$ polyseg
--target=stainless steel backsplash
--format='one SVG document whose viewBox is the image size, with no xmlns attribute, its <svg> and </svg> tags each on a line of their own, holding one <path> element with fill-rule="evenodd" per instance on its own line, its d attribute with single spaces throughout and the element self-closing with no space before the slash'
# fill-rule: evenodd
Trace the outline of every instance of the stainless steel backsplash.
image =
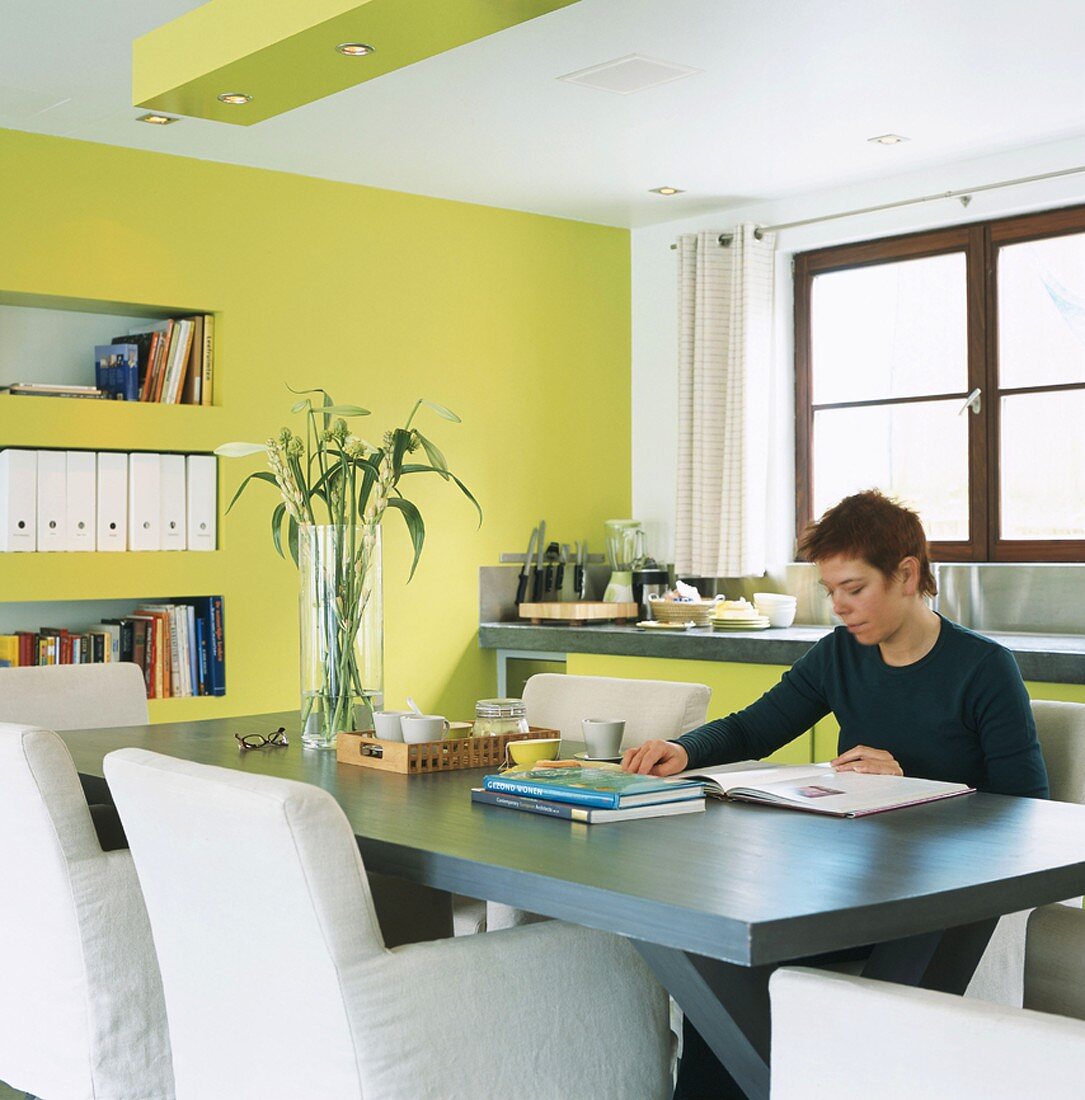
<svg viewBox="0 0 1085 1100">
<path fill-rule="evenodd" d="M 935 575 L 939 591 L 933 606 L 947 617 L 978 631 L 1085 634 L 1085 565 L 1041 564 L 981 564 L 935 563 Z M 797 624 L 831 625 L 836 622 L 827 599 L 819 586 L 816 567 L 805 563 L 788 563 L 770 568 L 763 578 L 730 578 L 722 580 L 720 589 L 732 598 L 742 594 L 750 599 L 755 591 L 788 592 L 798 597 Z"/>
</svg>

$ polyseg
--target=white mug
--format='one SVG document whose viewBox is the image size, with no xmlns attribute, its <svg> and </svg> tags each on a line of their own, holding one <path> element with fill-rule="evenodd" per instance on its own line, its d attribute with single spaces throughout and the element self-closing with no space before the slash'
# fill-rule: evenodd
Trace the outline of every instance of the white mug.
<svg viewBox="0 0 1085 1100">
<path fill-rule="evenodd" d="M 591 719 L 583 719 L 582 728 L 586 749 L 586 755 L 590 758 L 602 759 L 615 757 L 619 755 L 625 727 L 625 720 Z"/>
<path fill-rule="evenodd" d="M 412 713 L 402 714 L 400 720 L 403 739 L 406 743 L 423 743 L 441 740 L 450 727 L 448 720 L 442 716 L 432 715 L 419 715 Z"/>
<path fill-rule="evenodd" d="M 399 742 L 403 742 L 403 734 L 400 719 L 410 711 L 379 711 L 373 713 L 374 729 L 376 737 L 381 740 Z"/>
</svg>

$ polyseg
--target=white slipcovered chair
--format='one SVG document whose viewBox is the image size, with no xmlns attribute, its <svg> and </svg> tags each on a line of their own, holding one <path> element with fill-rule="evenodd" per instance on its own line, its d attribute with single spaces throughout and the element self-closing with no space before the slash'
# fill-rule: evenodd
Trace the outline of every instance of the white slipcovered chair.
<svg viewBox="0 0 1085 1100">
<path fill-rule="evenodd" d="M 1057 905 L 1036 910 L 1029 921 L 1025 1008 L 1014 1008 L 819 970 L 783 967 L 771 977 L 772 1043 L 771 1094 L 774 1100 L 870 1100 L 913 1100 L 917 1097 L 982 1097 L 986 1100 L 1020 1100 L 1025 1097 L 1065 1100 L 1080 1098 L 1085 1064 L 1085 912 Z M 826 1059 L 826 1036 L 841 1036 L 844 1045 L 834 1057 Z"/>
<path fill-rule="evenodd" d="M 622 745 L 623 749 L 635 747 L 650 739 L 672 739 L 705 723 L 711 691 L 706 685 L 696 683 L 555 674 L 537 674 L 527 680 L 523 694 L 529 724 L 559 730 L 564 739 L 582 741 L 581 721 L 589 717 L 624 720 L 626 724 Z"/>
<path fill-rule="evenodd" d="M 1052 800 L 1085 804 L 1085 704 L 1036 700 L 1031 703 L 1039 741 L 1047 769 Z M 965 995 L 1018 1008 L 1023 1004 L 1023 979 L 1025 960 L 1025 930 L 1031 909 L 1003 917 L 998 924 Z M 1080 908 L 1082 900 L 1078 898 L 1063 903 Z"/>
<path fill-rule="evenodd" d="M 696 683 L 555 674 L 536 674 L 526 682 L 523 694 L 528 720 L 532 726 L 557 729 L 565 740 L 582 741 L 581 720 L 591 717 L 624 720 L 626 724 L 622 744 L 622 750 L 637 746 L 651 739 L 672 739 L 705 723 L 711 691 L 706 685 Z M 484 906 L 469 899 L 457 898 L 454 913 L 457 934 L 511 927 L 538 919 L 535 915 L 499 903 L 489 902 Z"/>
<path fill-rule="evenodd" d="M 539 1097 L 666 1097 L 669 1085 L 666 997 L 632 947 L 620 938 L 556 922 L 500 933 L 387 948 L 381 938 L 356 840 L 341 809 L 327 792 L 310 785 L 189 763 L 133 748 L 107 755 L 104 767 L 131 842 L 161 963 L 179 1100 L 291 1100 L 303 1096 L 388 1100 L 412 1097 L 475 1098 L 528 1094 Z"/>
<path fill-rule="evenodd" d="M 146 685 L 142 671 L 135 663 L 7 667 L 0 668 L 0 722 L 36 726 L 55 731 L 141 725 L 148 723 Z M 80 781 L 100 840 L 105 847 L 113 849 L 126 847 L 124 835 L 112 806 L 107 784 L 100 777 L 80 775 Z"/>
<path fill-rule="evenodd" d="M 0 725 L 0 959 L 0 1080 L 47 1100 L 156 1100 L 173 1096 L 171 1059 L 162 989 L 148 921 L 130 853 L 101 851 L 69 752 L 55 732 L 7 723 Z"/>
<path fill-rule="evenodd" d="M 144 677 L 137 664 L 123 663 L 40 666 L 0 668 L 0 721 L 37 726 L 52 730 L 86 729 L 147 724 L 148 712 Z"/>
</svg>

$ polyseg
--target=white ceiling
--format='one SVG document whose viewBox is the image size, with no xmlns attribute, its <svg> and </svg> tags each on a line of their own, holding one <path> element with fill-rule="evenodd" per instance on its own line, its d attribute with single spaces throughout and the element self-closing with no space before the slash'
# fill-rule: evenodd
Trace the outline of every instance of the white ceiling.
<svg viewBox="0 0 1085 1100">
<path fill-rule="evenodd" d="M 1085 134 L 1085 97 L 1081 79 L 1085 42 L 1085 4 L 1077 0 L 628 0 L 587 0 L 246 129 L 187 119 L 163 129 L 136 123 L 130 100 L 131 40 L 197 6 L 195 0 L 0 0 L 0 126 L 266 168 L 622 226 L 641 226 Z M 702 70 L 697 74 L 629 96 L 561 83 L 560 76 L 634 53 Z M 890 131 L 912 139 L 894 148 L 871 145 L 865 139 Z M 647 193 L 663 183 L 686 189 L 671 199 Z"/>
</svg>

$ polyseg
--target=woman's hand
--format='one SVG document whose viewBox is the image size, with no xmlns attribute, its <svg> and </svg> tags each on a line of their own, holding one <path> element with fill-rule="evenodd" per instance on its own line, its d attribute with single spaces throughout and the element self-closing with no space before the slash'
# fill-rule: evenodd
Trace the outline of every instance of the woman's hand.
<svg viewBox="0 0 1085 1100">
<path fill-rule="evenodd" d="M 887 751 L 860 745 L 848 750 L 831 761 L 831 765 L 836 772 L 851 771 L 864 774 L 878 774 L 898 776 L 904 776 L 902 768 L 893 756 Z"/>
<path fill-rule="evenodd" d="M 688 763 L 688 755 L 685 749 L 672 742 L 660 740 L 649 740 L 640 746 L 626 751 L 623 755 L 621 767 L 625 771 L 640 774 L 660 776 L 668 776 L 686 770 Z"/>
</svg>

